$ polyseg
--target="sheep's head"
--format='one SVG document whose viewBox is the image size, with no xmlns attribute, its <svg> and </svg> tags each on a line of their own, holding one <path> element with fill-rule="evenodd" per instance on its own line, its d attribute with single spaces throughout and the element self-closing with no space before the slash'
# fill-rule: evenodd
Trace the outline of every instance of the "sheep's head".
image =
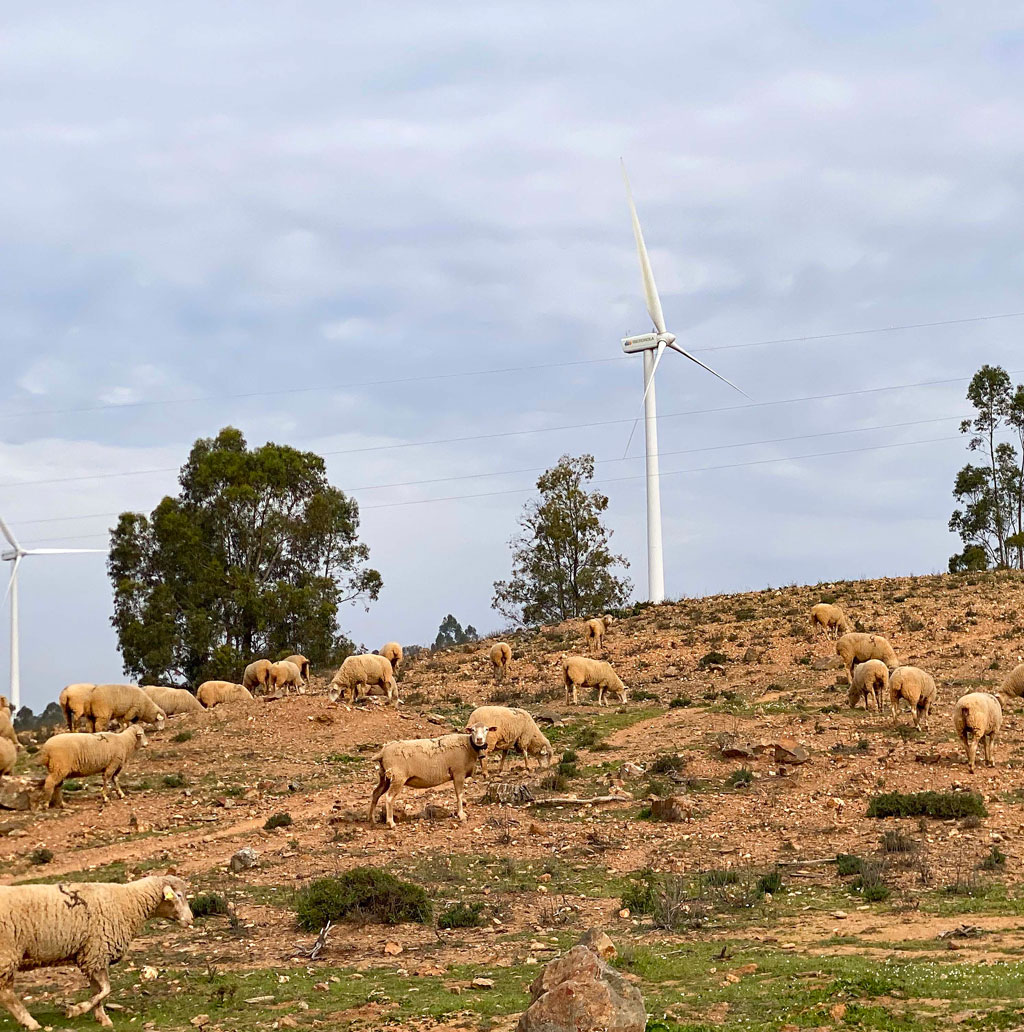
<svg viewBox="0 0 1024 1032">
<path fill-rule="evenodd" d="M 194 917 L 185 896 L 187 885 L 182 879 L 168 875 L 163 881 L 162 897 L 154 915 L 174 920 L 183 927 L 188 927 L 193 923 Z"/>
<path fill-rule="evenodd" d="M 149 743 L 142 725 L 137 724 L 132 726 L 138 747 L 146 747 Z"/>
<path fill-rule="evenodd" d="M 485 725 L 478 724 L 467 726 L 463 732 L 469 735 L 471 746 L 477 751 L 482 752 L 486 750 L 488 744 L 487 739 L 488 733 L 498 731 L 496 726 L 489 727 Z"/>
<path fill-rule="evenodd" d="M 157 730 L 163 730 L 166 720 L 166 714 L 161 710 L 159 710 L 155 719 L 154 723 Z"/>
</svg>

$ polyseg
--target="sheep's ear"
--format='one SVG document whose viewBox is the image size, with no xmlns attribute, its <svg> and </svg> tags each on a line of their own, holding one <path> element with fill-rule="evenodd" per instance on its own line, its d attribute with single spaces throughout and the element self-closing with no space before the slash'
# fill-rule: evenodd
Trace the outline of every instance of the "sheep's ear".
<svg viewBox="0 0 1024 1032">
<path fill-rule="evenodd" d="M 166 884 L 163 891 L 163 899 L 167 901 L 171 901 L 175 900 L 175 893 L 172 887 Z"/>
<path fill-rule="evenodd" d="M 491 726 L 486 729 L 490 732 L 495 732 L 499 729 L 498 728 L 497 726 Z"/>
</svg>

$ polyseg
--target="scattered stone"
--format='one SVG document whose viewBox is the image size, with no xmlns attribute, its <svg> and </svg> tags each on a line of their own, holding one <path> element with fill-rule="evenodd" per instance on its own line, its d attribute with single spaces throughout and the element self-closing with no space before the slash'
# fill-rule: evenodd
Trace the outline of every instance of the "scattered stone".
<svg viewBox="0 0 1024 1032">
<path fill-rule="evenodd" d="M 190 1019 L 190 1024 L 199 1029 L 209 1023 L 210 1019 L 209 1015 L 204 1013 L 195 1016 Z"/>
<path fill-rule="evenodd" d="M 449 721 L 441 715 L 434 713 L 426 714 L 426 719 L 429 723 L 441 726 L 447 725 Z"/>
<path fill-rule="evenodd" d="M 748 664 L 761 664 L 764 655 L 763 650 L 755 647 L 749 647 L 745 652 L 742 659 L 743 663 Z"/>
<path fill-rule="evenodd" d="M 838 655 L 833 655 L 815 658 L 811 664 L 811 668 L 816 671 L 824 671 L 832 669 L 837 669 L 842 666 L 842 661 Z"/>
<path fill-rule="evenodd" d="M 387 941 L 382 951 L 387 955 L 394 956 L 404 953 L 404 948 L 398 943 L 394 941 Z"/>
<path fill-rule="evenodd" d="M 475 977 L 471 984 L 473 988 L 485 990 L 489 990 L 493 988 L 495 983 L 492 979 L 481 977 Z"/>
<path fill-rule="evenodd" d="M 255 867 L 258 862 L 259 855 L 255 850 L 250 847 L 243 847 L 234 854 L 230 859 L 229 864 L 229 868 L 234 874 Z"/>
<path fill-rule="evenodd" d="M 639 764 L 631 762 L 627 762 L 620 768 L 622 775 L 629 777 L 638 777 L 645 773 L 645 768 Z"/>
<path fill-rule="evenodd" d="M 491 781 L 487 785 L 482 801 L 489 803 L 499 803 L 503 805 L 523 805 L 533 802 L 535 797 L 529 785 L 524 783 L 500 782 Z"/>
<path fill-rule="evenodd" d="M 724 758 L 751 759 L 755 757 L 757 750 L 753 743 L 742 741 L 732 734 L 720 734 L 716 740 L 721 754 Z"/>
<path fill-rule="evenodd" d="M 794 739 L 786 737 L 777 740 L 774 744 L 775 762 L 796 765 L 806 763 L 810 757 L 808 751 Z"/>
<path fill-rule="evenodd" d="M 675 796 L 671 796 L 653 800 L 651 804 L 651 814 L 654 819 L 670 822 L 682 822 L 690 819 L 693 814 L 692 809 L 683 797 Z"/>
<path fill-rule="evenodd" d="M 23 783 L 6 778 L 0 785 L 0 809 L 15 811 L 27 811 L 31 809 L 31 789 Z"/>
<path fill-rule="evenodd" d="M 617 956 L 617 950 L 609 936 L 601 930 L 595 928 L 591 928 L 586 930 L 580 938 L 578 944 L 589 948 L 605 961 Z"/>
<path fill-rule="evenodd" d="M 680 673 L 678 667 L 674 666 L 669 666 L 665 672 L 665 676 L 671 678 L 675 678 L 679 677 Z"/>
</svg>

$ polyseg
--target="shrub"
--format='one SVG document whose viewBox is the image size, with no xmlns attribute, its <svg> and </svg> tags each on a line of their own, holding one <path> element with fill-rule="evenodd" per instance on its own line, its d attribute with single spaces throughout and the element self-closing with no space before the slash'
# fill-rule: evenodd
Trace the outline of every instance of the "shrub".
<svg viewBox="0 0 1024 1032">
<path fill-rule="evenodd" d="M 776 869 L 759 877 L 756 886 L 757 892 L 761 895 L 769 894 L 776 895 L 785 891 L 781 872 Z"/>
<path fill-rule="evenodd" d="M 853 875 L 860 874 L 864 860 L 857 855 L 841 853 L 837 855 L 837 868 L 838 874 L 842 877 L 847 877 Z"/>
<path fill-rule="evenodd" d="M 592 727 L 588 726 L 582 728 L 576 733 L 575 738 L 576 745 L 581 748 L 592 748 L 598 741 L 600 736 L 597 730 Z"/>
<path fill-rule="evenodd" d="M 163 786 L 169 788 L 182 788 L 188 786 L 188 781 L 184 774 L 178 773 L 165 774 L 162 780 Z"/>
<path fill-rule="evenodd" d="M 987 815 L 983 800 L 979 794 L 967 791 L 953 792 L 926 791 L 917 793 L 888 792 L 874 797 L 869 802 L 867 816 L 880 818 L 893 817 L 916 817 L 921 816 L 944 820 L 955 819 L 972 815 L 982 817 Z"/>
<path fill-rule="evenodd" d="M 711 869 L 702 873 L 702 877 L 707 884 L 714 887 L 718 887 L 737 884 L 739 880 L 739 876 L 737 872 L 732 870 L 718 869 Z"/>
<path fill-rule="evenodd" d="M 1003 869 L 1006 863 L 1007 857 L 999 848 L 997 845 L 993 844 L 990 852 L 981 863 L 981 868 L 987 871 L 994 871 Z"/>
<path fill-rule="evenodd" d="M 173 741 L 177 743 L 182 743 L 190 741 L 193 736 L 193 732 L 190 730 L 182 730 L 173 736 Z"/>
<path fill-rule="evenodd" d="M 713 650 L 705 654 L 698 662 L 699 667 L 706 668 L 711 665 L 723 665 L 729 661 L 723 653 Z"/>
<path fill-rule="evenodd" d="M 657 756 L 648 769 L 649 773 L 656 774 L 665 774 L 680 771 L 688 764 L 688 757 L 682 754 L 676 753 L 662 753 Z"/>
<path fill-rule="evenodd" d="M 48 847 L 37 847 L 28 854 L 29 863 L 35 866 L 40 866 L 50 863 L 54 858 L 54 854 Z"/>
<path fill-rule="evenodd" d="M 882 865 L 876 861 L 862 860 L 860 866 L 860 872 L 851 884 L 853 891 L 860 893 L 865 902 L 878 902 L 887 899 L 890 894 L 890 889 L 884 882 L 882 876 Z"/>
<path fill-rule="evenodd" d="M 268 818 L 264 825 L 264 829 L 269 831 L 277 828 L 289 826 L 293 823 L 293 819 L 289 813 L 285 812 L 280 812 L 274 814 Z"/>
<path fill-rule="evenodd" d="M 189 903 L 194 916 L 198 918 L 221 915 L 226 915 L 228 911 L 227 901 L 221 894 L 214 892 L 198 893 Z"/>
<path fill-rule="evenodd" d="M 916 850 L 917 844 L 914 839 L 898 830 L 886 830 L 881 837 L 883 853 L 910 853 Z"/>
<path fill-rule="evenodd" d="M 437 924 L 438 928 L 443 929 L 478 927 L 485 923 L 482 914 L 483 902 L 464 903 L 460 902 L 447 907 L 443 913 L 439 916 Z"/>
<path fill-rule="evenodd" d="M 687 694 L 682 694 L 671 699 L 668 705 L 668 709 L 679 708 L 684 708 L 690 706 L 692 703 L 692 698 Z"/>
<path fill-rule="evenodd" d="M 741 767 L 730 773 L 726 779 L 726 784 L 731 787 L 736 788 L 745 787 L 751 784 L 753 780 L 753 773 L 749 768 Z"/>
<path fill-rule="evenodd" d="M 388 872 L 375 867 L 359 867 L 338 876 L 316 879 L 295 894 L 294 905 L 299 927 L 308 931 L 318 931 L 329 921 L 335 922 L 350 917 L 360 920 L 392 925 L 408 922 L 424 924 L 431 919 L 433 907 L 423 887 L 399 879 Z"/>
</svg>

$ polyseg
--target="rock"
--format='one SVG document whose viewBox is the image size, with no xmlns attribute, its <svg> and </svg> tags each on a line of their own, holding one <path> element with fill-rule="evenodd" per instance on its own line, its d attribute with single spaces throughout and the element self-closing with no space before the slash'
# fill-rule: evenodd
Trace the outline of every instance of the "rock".
<svg viewBox="0 0 1024 1032">
<path fill-rule="evenodd" d="M 234 873 L 238 873 L 256 866 L 260 855 L 250 847 L 244 847 L 239 850 L 230 858 L 229 865 L 229 869 Z"/>
<path fill-rule="evenodd" d="M 539 724 L 545 724 L 551 726 L 561 726 L 563 722 L 559 714 L 551 708 L 545 708 L 534 714 L 535 721 Z"/>
<path fill-rule="evenodd" d="M 678 667 L 674 666 L 669 666 L 665 672 L 665 676 L 671 678 L 678 678 L 680 673 Z"/>
<path fill-rule="evenodd" d="M 763 650 L 753 647 L 749 647 L 745 652 L 742 659 L 743 663 L 748 664 L 761 664 L 763 657 Z"/>
<path fill-rule="evenodd" d="M 833 669 L 837 669 L 842 666 L 842 661 L 838 655 L 833 655 L 815 658 L 810 665 L 812 669 L 818 671 L 823 671 Z"/>
<path fill-rule="evenodd" d="M 589 928 L 579 939 L 578 944 L 589 948 L 605 961 L 617 956 L 617 950 L 609 936 L 597 928 Z"/>
<path fill-rule="evenodd" d="M 624 776 L 631 777 L 637 777 L 645 773 L 645 768 L 639 764 L 631 762 L 627 762 L 619 769 Z"/>
<path fill-rule="evenodd" d="M 718 735 L 717 742 L 721 755 L 725 758 L 752 759 L 756 756 L 756 748 L 753 743 L 741 741 L 735 735 L 729 734 Z"/>
<path fill-rule="evenodd" d="M 426 719 L 429 723 L 441 726 L 446 726 L 449 722 L 445 717 L 435 713 L 426 714 Z"/>
<path fill-rule="evenodd" d="M 382 951 L 388 956 L 396 956 L 404 952 L 403 947 L 398 943 L 394 941 L 387 941 Z"/>
<path fill-rule="evenodd" d="M 799 765 L 807 762 L 810 757 L 806 749 L 793 739 L 786 737 L 778 739 L 774 744 L 775 761 L 781 763 Z"/>
<path fill-rule="evenodd" d="M 639 990 L 601 960 L 599 956 L 586 946 L 578 945 L 563 956 L 549 963 L 530 987 L 531 1005 L 518 1021 L 518 1032 L 644 1032 L 647 1020 L 646 1010 Z"/>
<path fill-rule="evenodd" d="M 660 799 L 653 800 L 651 806 L 651 815 L 654 819 L 672 822 L 681 822 L 692 818 L 692 809 L 684 798 L 677 796 L 670 796 Z"/>
<path fill-rule="evenodd" d="M 0 809 L 16 811 L 27 811 L 31 809 L 31 791 L 25 784 L 6 780 L 0 784 Z"/>
<path fill-rule="evenodd" d="M 472 981 L 471 986 L 478 989 L 489 990 L 494 987 L 494 982 L 492 979 L 481 977 L 475 977 Z"/>
</svg>

